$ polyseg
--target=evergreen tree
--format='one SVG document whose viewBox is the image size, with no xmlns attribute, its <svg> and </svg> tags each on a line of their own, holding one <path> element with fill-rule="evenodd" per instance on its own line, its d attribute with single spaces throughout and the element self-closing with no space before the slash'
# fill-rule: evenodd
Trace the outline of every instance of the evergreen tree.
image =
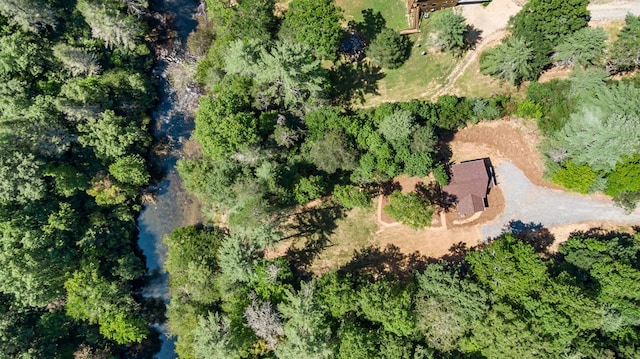
<svg viewBox="0 0 640 359">
<path fill-rule="evenodd" d="M 400 67 L 408 58 L 410 54 L 410 43 L 406 37 L 401 35 L 393 29 L 385 28 L 374 37 L 366 51 L 367 55 L 375 65 L 385 68 L 394 69 Z"/>
<path fill-rule="evenodd" d="M 552 59 L 561 66 L 572 66 L 581 67 L 596 66 L 600 64 L 603 58 L 606 46 L 607 34 L 602 28 L 595 28 L 587 27 L 579 30 L 574 33 L 569 35 L 560 43 L 555 48 L 555 52 Z"/>
<path fill-rule="evenodd" d="M 57 24 L 55 17 L 55 12 L 53 8 L 41 1 L 35 0 L 2 0 L 0 3 L 0 13 L 11 21 L 13 21 L 20 26 L 26 31 L 39 32 L 47 28 L 55 28 Z"/>
<path fill-rule="evenodd" d="M 522 38 L 514 36 L 509 36 L 503 43 L 485 51 L 481 54 L 480 61 L 480 69 L 483 74 L 495 76 L 506 80 L 514 85 L 518 85 L 524 81 L 534 79 L 539 74 L 535 71 L 541 71 L 533 68 L 532 62 L 534 58 L 534 50 L 528 42 Z"/>
<path fill-rule="evenodd" d="M 287 12 L 279 33 L 280 38 L 290 42 L 296 42 L 310 48 L 316 56 L 321 59 L 333 60 L 338 52 L 340 41 L 343 35 L 341 24 L 343 18 L 341 9 L 335 5 L 334 0 L 295 0 L 289 3 Z"/>
<path fill-rule="evenodd" d="M 139 22 L 132 16 L 122 14 L 115 4 L 106 2 L 90 2 L 86 0 L 82 0 L 77 3 L 77 8 L 91 28 L 93 37 L 103 40 L 108 48 L 112 48 L 115 46 L 122 46 L 132 51 L 138 44 L 138 37 L 142 31 Z"/>
<path fill-rule="evenodd" d="M 520 12 L 510 19 L 511 30 L 514 38 L 520 38 L 527 44 L 529 69 L 528 73 L 524 80 L 532 80 L 537 78 L 542 71 L 551 61 L 550 57 L 555 46 L 562 42 L 565 37 L 587 26 L 587 21 L 589 14 L 587 8 L 588 0 L 531 0 L 524 5 Z"/>
<path fill-rule="evenodd" d="M 326 320 L 324 311 L 318 304 L 315 298 L 315 289 L 313 283 L 307 284 L 303 283 L 299 292 L 295 293 L 287 291 L 287 300 L 279 305 L 278 308 L 286 320 L 284 327 L 284 341 L 276 348 L 275 353 L 276 357 L 280 359 L 297 359 L 301 358 L 316 359 L 323 359 L 331 356 L 333 352 L 332 343 L 332 332 L 329 324 Z"/>
<path fill-rule="evenodd" d="M 85 50 L 85 49 L 73 47 L 63 43 L 60 43 L 53 47 L 53 53 L 56 58 L 63 63 L 63 64 L 72 75 L 73 76 L 92 76 L 97 75 L 101 72 L 101 67 L 98 62 L 98 59 L 95 53 Z"/>
<path fill-rule="evenodd" d="M 608 67 L 608 71 L 613 72 L 628 71 L 640 67 L 640 16 L 635 16 L 629 13 L 626 18 L 626 23 L 625 25 L 618 35 L 618 38 L 612 45 L 609 52 Z"/>
<path fill-rule="evenodd" d="M 466 47 L 465 36 L 468 31 L 468 26 L 466 23 L 466 19 L 459 13 L 455 12 L 452 10 L 445 10 L 434 13 L 431 22 L 436 34 L 436 46 L 445 51 L 450 51 L 456 49 L 461 50 Z"/>
</svg>

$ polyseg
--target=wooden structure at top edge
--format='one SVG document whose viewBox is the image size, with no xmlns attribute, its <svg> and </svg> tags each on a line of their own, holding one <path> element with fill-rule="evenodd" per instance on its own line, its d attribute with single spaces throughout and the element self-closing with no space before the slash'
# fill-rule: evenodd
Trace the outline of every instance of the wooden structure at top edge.
<svg viewBox="0 0 640 359">
<path fill-rule="evenodd" d="M 401 31 L 400 34 L 406 35 L 407 34 L 411 34 L 419 32 L 420 20 L 423 14 L 454 7 L 458 5 L 459 1 L 457 0 L 407 0 L 408 17 L 411 21 L 412 27 Z"/>
</svg>

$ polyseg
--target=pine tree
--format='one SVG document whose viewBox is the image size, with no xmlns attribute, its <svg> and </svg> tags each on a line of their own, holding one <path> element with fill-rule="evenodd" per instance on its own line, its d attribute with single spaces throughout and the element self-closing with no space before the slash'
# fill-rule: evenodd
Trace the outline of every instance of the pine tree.
<svg viewBox="0 0 640 359">
<path fill-rule="evenodd" d="M 530 44 L 522 38 L 511 36 L 506 39 L 503 43 L 482 53 L 480 59 L 480 69 L 483 74 L 495 76 L 506 80 L 514 85 L 518 85 L 524 81 L 533 79 L 537 76 L 531 64 L 534 54 Z"/>
<path fill-rule="evenodd" d="M 83 49 L 74 47 L 62 43 L 54 46 L 53 51 L 54 56 L 62 63 L 73 76 L 89 76 L 98 75 L 101 70 L 96 54 Z"/>
<path fill-rule="evenodd" d="M 87 0 L 82 0 L 77 3 L 77 8 L 83 16 L 91 28 L 93 37 L 103 40 L 108 48 L 112 48 L 115 46 L 121 46 L 131 50 L 135 48 L 137 44 L 137 39 L 141 30 L 140 24 L 136 19 L 129 15 L 123 15 L 114 4 L 95 2 L 90 2 Z"/>
<path fill-rule="evenodd" d="M 57 23 L 55 17 L 55 10 L 48 5 L 38 0 L 0 0 L 0 13 L 20 26 L 26 31 L 39 32 L 47 28 L 55 28 Z"/>
</svg>

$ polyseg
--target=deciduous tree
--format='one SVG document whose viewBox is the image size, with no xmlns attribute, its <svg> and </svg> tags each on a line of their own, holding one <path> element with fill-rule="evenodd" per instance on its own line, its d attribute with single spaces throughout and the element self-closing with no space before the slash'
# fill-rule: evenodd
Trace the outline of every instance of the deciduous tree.
<svg viewBox="0 0 640 359">
<path fill-rule="evenodd" d="M 42 170 L 43 162 L 30 153 L 2 148 L 0 155 L 0 203 L 5 203 L 15 202 L 23 204 L 43 198 L 46 193 Z"/>
<path fill-rule="evenodd" d="M 351 147 L 350 143 L 344 134 L 336 131 L 332 131 L 327 133 L 321 138 L 311 144 L 311 148 L 309 152 L 309 158 L 319 169 L 328 173 L 332 174 L 339 170 L 345 170 L 347 171 L 355 169 L 357 161 L 357 153 Z"/>
<path fill-rule="evenodd" d="M 383 209 L 387 214 L 393 218 L 414 229 L 419 229 L 430 226 L 434 209 L 416 193 L 409 193 L 405 194 L 396 190 L 389 198 L 389 204 Z"/>
<path fill-rule="evenodd" d="M 364 189 L 357 186 L 351 185 L 335 185 L 333 192 L 333 199 L 341 205 L 347 208 L 363 207 L 364 209 L 370 205 L 371 201 L 368 195 Z"/>
<path fill-rule="evenodd" d="M 109 166 L 109 171 L 119 182 L 140 186 L 147 184 L 150 176 L 146 169 L 145 159 L 138 155 L 131 155 L 118 158 L 114 163 Z"/>
<path fill-rule="evenodd" d="M 379 324 L 387 331 L 396 335 L 408 337 L 414 333 L 415 327 L 415 319 L 412 307 L 412 302 L 411 293 L 409 289 L 399 283 L 394 283 L 389 280 L 382 279 L 374 283 L 367 283 L 359 292 L 359 297 L 358 301 L 359 307 L 365 317 L 370 320 Z"/>
<path fill-rule="evenodd" d="M 492 291 L 501 296 L 510 298 L 511 300 L 518 301 L 526 300 L 526 297 L 542 290 L 548 276 L 546 267 L 540 258 L 529 245 L 519 241 L 511 234 L 506 234 L 496 239 L 486 248 L 482 250 L 471 252 L 466 258 L 479 282 L 489 287 Z"/>
<path fill-rule="evenodd" d="M 343 35 L 341 24 L 343 18 L 341 9 L 335 5 L 334 0 L 295 0 L 290 3 L 279 33 L 279 36 L 283 39 L 296 42 L 307 45 L 311 48 L 317 57 L 323 59 L 333 60 L 337 53 L 340 41 Z"/>
<path fill-rule="evenodd" d="M 120 283 L 111 282 L 98 273 L 96 267 L 89 267 L 75 272 L 65 283 L 65 288 L 67 292 L 67 299 L 66 310 L 68 315 L 77 320 L 85 320 L 92 324 L 99 324 L 101 334 L 122 344 L 139 342 L 146 337 L 148 330 L 146 323 L 136 312 L 136 305 L 133 299 L 129 294 L 128 288 Z"/>
</svg>

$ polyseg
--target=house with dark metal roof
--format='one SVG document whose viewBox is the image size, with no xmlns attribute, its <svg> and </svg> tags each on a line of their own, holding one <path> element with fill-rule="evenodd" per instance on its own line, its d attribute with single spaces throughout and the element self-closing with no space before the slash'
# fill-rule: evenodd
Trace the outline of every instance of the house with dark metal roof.
<svg viewBox="0 0 640 359">
<path fill-rule="evenodd" d="M 494 185 L 493 169 L 488 158 L 463 162 L 451 166 L 450 169 L 451 176 L 449 184 L 442 188 L 443 194 L 454 201 L 457 210 L 461 217 L 478 212 L 483 211 L 488 204 L 486 198 L 489 191 Z"/>
</svg>

